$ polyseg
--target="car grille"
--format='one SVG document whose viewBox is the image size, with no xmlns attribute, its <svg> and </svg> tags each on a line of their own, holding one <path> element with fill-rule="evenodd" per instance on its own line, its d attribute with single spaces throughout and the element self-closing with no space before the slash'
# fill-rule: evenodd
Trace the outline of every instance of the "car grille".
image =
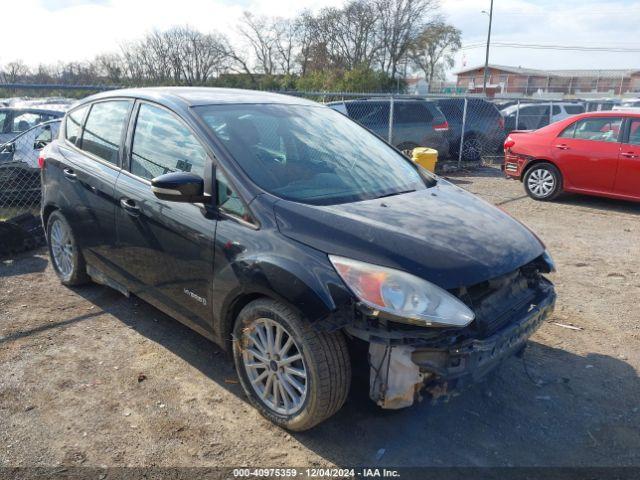
<svg viewBox="0 0 640 480">
<path fill-rule="evenodd" d="M 476 316 L 475 320 L 470 327 L 474 330 L 478 338 L 485 338 L 491 335 L 504 326 L 517 319 L 517 315 L 522 309 L 530 306 L 534 300 L 538 291 L 536 287 L 541 278 L 535 269 L 525 266 L 511 273 L 468 287 L 459 290 L 458 297 L 468 305 L 474 312 Z"/>
</svg>

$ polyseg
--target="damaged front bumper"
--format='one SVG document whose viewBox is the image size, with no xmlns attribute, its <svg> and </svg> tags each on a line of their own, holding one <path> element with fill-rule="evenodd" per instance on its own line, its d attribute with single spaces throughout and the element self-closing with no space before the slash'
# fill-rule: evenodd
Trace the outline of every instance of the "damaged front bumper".
<svg viewBox="0 0 640 480">
<path fill-rule="evenodd" d="M 482 338 L 462 335 L 460 339 L 448 334 L 435 338 L 412 338 L 409 332 L 404 339 L 395 332 L 391 335 L 361 331 L 353 327 L 346 329 L 349 333 L 369 342 L 370 384 L 370 397 L 382 408 L 395 409 L 410 406 L 423 390 L 433 399 L 458 393 L 470 384 L 480 380 L 507 358 L 523 350 L 527 340 L 552 313 L 555 305 L 556 296 L 552 283 L 542 280 L 535 299 L 512 313 L 512 320 L 497 331 Z"/>
</svg>

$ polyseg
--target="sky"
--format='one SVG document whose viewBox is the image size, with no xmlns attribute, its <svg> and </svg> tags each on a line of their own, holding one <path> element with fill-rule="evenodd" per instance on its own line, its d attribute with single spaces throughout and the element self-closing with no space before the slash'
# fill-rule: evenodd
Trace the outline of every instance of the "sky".
<svg viewBox="0 0 640 480">
<path fill-rule="evenodd" d="M 138 38 L 155 28 L 164 29 L 174 25 L 189 25 L 203 31 L 218 30 L 233 39 L 238 37 L 235 28 L 243 11 L 274 16 L 291 16 L 305 8 L 316 10 L 325 6 L 340 6 L 345 0 L 18 0 L 11 0 L 3 7 L 4 17 L 12 20 L 3 23 L 4 46 L 0 51 L 0 65 L 18 58 L 30 65 L 89 59 L 100 53 L 116 51 L 123 42 Z M 494 0 L 494 12 L 492 41 L 531 44 L 573 45 L 596 47 L 620 47 L 640 49 L 640 40 L 637 33 L 640 22 L 640 0 Z M 490 53 L 490 63 L 535 68 L 579 69 L 640 68 L 640 53 L 584 52 L 506 48 L 495 46 Z M 490 0 L 441 0 L 441 12 L 447 20 L 463 31 L 463 45 L 470 46 L 486 43 L 488 16 L 481 11 L 489 9 Z M 466 48 L 457 54 L 455 69 L 484 64 L 484 46 L 474 48 Z"/>
</svg>

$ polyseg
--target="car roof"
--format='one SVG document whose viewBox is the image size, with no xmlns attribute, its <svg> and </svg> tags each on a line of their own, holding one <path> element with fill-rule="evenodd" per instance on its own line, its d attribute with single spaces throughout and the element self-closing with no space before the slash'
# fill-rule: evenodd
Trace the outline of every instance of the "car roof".
<svg viewBox="0 0 640 480">
<path fill-rule="evenodd" d="M 59 113 L 64 114 L 66 108 L 55 108 L 57 106 L 53 106 L 54 108 L 48 108 L 52 106 L 48 105 L 47 108 L 30 107 L 12 106 L 4 107 L 0 107 L 0 111 L 4 112 L 8 112 L 10 111 L 14 112 L 33 113 Z"/>
<path fill-rule="evenodd" d="M 328 105 L 349 104 L 362 102 L 375 103 L 375 102 L 382 103 L 389 103 L 391 96 L 387 97 L 370 97 L 355 99 L 339 101 L 329 102 L 325 104 Z M 402 103 L 417 102 L 434 103 L 430 100 L 425 98 L 402 98 L 394 97 L 394 103 Z"/>
<path fill-rule="evenodd" d="M 240 89 L 205 87 L 149 87 L 145 88 L 138 88 L 111 90 L 90 96 L 82 100 L 82 104 L 92 101 L 117 97 L 127 97 L 159 102 L 167 102 L 189 107 L 222 104 L 278 104 L 320 106 L 318 103 L 298 97 L 269 92 Z"/>
<path fill-rule="evenodd" d="M 575 116 L 580 118 L 593 117 L 602 117 L 621 116 L 625 116 L 640 117 L 640 111 L 622 110 L 611 110 L 607 111 L 603 111 L 587 112 Z"/>
</svg>

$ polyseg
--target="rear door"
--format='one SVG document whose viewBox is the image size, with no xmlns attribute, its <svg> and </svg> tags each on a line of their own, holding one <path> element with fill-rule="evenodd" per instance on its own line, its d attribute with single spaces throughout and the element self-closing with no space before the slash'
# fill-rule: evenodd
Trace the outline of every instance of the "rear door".
<svg viewBox="0 0 640 480">
<path fill-rule="evenodd" d="M 640 118 L 628 118 L 623 142 L 621 146 L 618 169 L 615 182 L 614 193 L 623 195 L 627 195 L 636 198 L 640 198 Z"/>
<path fill-rule="evenodd" d="M 133 102 L 127 99 L 114 99 L 93 103 L 87 113 L 87 107 L 83 107 L 71 113 L 66 119 L 65 141 L 60 143 L 61 162 L 53 166 L 57 171 L 61 193 L 57 198 L 78 239 L 87 262 L 109 273 L 108 255 L 115 244 L 115 205 L 114 192 L 116 180 L 120 172 L 123 136 Z"/>
<path fill-rule="evenodd" d="M 622 121 L 622 116 L 613 116 L 609 117 L 594 117 L 581 119 L 568 126 L 553 142 L 551 146 L 552 154 L 564 176 L 565 187 L 584 191 L 608 193 L 613 190 L 620 151 L 620 141 Z"/>
<path fill-rule="evenodd" d="M 173 316 L 197 329 L 211 331 L 214 240 L 216 223 L 214 212 L 200 204 L 180 203 L 160 200 L 151 192 L 150 179 L 166 173 L 180 171 L 195 173 L 205 178 L 205 192 L 212 193 L 212 164 L 205 149 L 190 127 L 173 112 L 153 103 L 138 102 L 127 142 L 129 152 L 127 156 L 128 167 L 118 179 L 116 200 L 118 244 L 113 258 L 118 270 L 117 281 L 125 284 L 132 292 Z"/>
</svg>

